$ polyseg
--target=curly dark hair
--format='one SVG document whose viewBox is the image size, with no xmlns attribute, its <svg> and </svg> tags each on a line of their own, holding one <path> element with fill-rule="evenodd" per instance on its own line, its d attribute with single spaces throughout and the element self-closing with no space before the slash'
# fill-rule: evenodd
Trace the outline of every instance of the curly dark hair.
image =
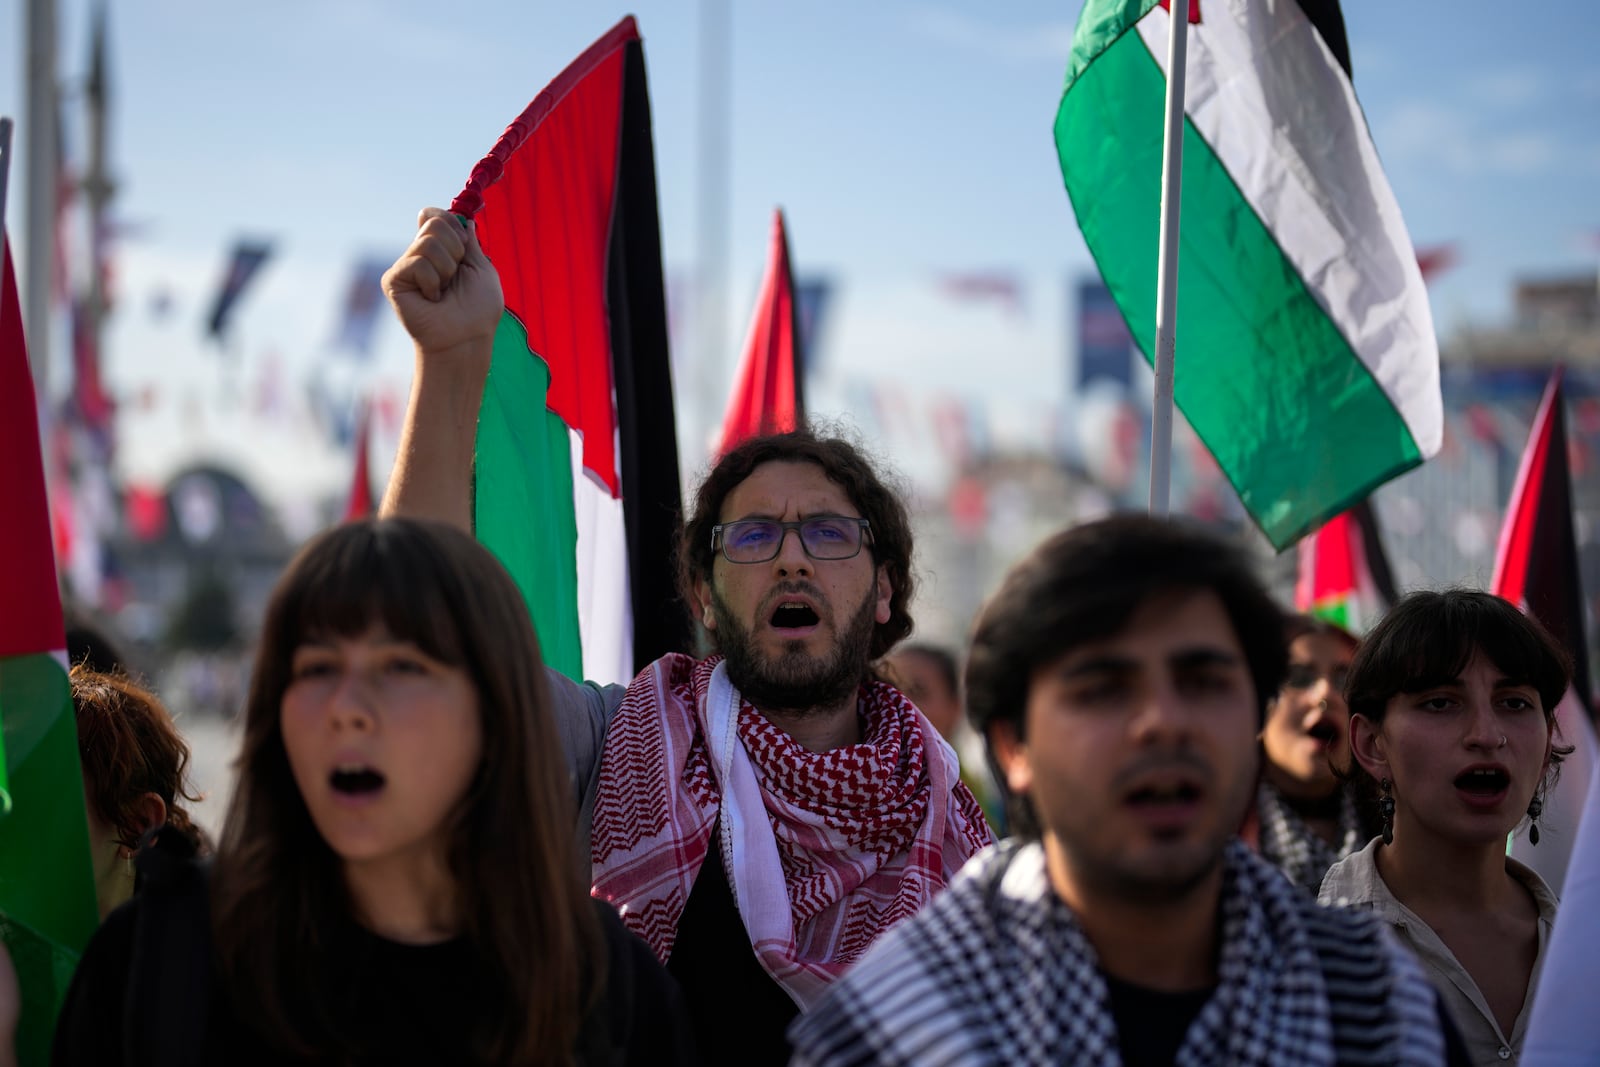
<svg viewBox="0 0 1600 1067">
<path fill-rule="evenodd" d="M 821 437 L 809 427 L 786 433 L 749 438 L 724 455 L 709 472 L 696 493 L 691 516 L 683 528 L 677 553 L 679 588 L 685 604 L 694 605 L 698 582 L 710 580 L 715 555 L 711 535 L 712 527 L 721 521 L 721 510 L 726 497 L 761 465 L 771 462 L 813 463 L 822 469 L 828 479 L 841 487 L 852 503 L 870 523 L 870 548 L 875 562 L 886 566 L 892 592 L 889 621 L 875 625 L 869 657 L 879 659 L 911 632 L 914 624 L 908 609 L 916 584 L 911 568 L 913 538 L 909 518 L 900 494 L 853 443 L 838 437 Z"/>
</svg>

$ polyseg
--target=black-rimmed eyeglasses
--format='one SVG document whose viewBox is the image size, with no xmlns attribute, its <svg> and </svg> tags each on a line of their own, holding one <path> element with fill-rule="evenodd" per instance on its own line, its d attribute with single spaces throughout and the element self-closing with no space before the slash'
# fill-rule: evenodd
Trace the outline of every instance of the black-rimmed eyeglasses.
<svg viewBox="0 0 1600 1067">
<path fill-rule="evenodd" d="M 783 540 L 791 530 L 797 532 L 804 551 L 812 560 L 841 560 L 853 558 L 860 553 L 865 536 L 870 532 L 870 520 L 863 518 L 836 516 L 820 516 L 792 522 L 757 519 L 714 525 L 712 529 L 712 550 L 720 547 L 725 557 L 732 563 L 753 564 L 772 560 L 779 554 Z"/>
</svg>

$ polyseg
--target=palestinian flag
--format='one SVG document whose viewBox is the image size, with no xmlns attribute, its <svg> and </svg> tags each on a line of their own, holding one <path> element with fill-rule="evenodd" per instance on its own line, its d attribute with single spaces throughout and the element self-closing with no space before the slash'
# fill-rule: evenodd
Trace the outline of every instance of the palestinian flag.
<svg viewBox="0 0 1600 1067">
<path fill-rule="evenodd" d="M 451 210 L 476 222 L 478 238 L 499 272 L 506 303 L 479 418 L 474 488 L 476 534 L 512 572 L 530 605 L 546 662 L 576 680 L 627 681 L 655 657 L 688 648 L 687 620 L 677 606 L 672 557 L 681 508 L 649 103 L 641 41 L 630 16 L 597 41 L 535 98 L 476 167 Z"/>
<path fill-rule="evenodd" d="M 1564 765 L 1558 785 L 1545 800 L 1540 844 L 1535 848 L 1524 835 L 1511 844 L 1510 853 L 1539 872 L 1560 897 L 1586 787 L 1598 763 L 1593 714 L 1588 704 L 1594 693 L 1588 666 L 1581 583 L 1573 524 L 1572 498 L 1561 369 L 1553 373 L 1537 411 L 1503 524 L 1490 591 L 1519 606 L 1539 620 L 1574 658 L 1573 686 L 1557 709 L 1557 722 L 1563 741 L 1576 747 Z"/>
<path fill-rule="evenodd" d="M 1397 599 L 1397 592 L 1370 501 L 1363 501 L 1348 511 L 1338 515 L 1299 542 L 1295 609 L 1324 619 L 1357 636 L 1368 630 Z"/>
<path fill-rule="evenodd" d="M 0 930 L 18 974 L 23 1008 L 17 1041 L 19 1062 L 46 1064 L 56 1015 L 79 955 L 98 923 L 75 724 L 67 680 L 63 615 L 57 584 L 40 448 L 39 426 L 8 242 L 0 275 L 0 457 L 0 603 L 0 724 L 3 728 L 3 759 L 0 763 Z"/>
<path fill-rule="evenodd" d="M 1188 40 L 1176 346 L 1175 399 L 1265 534 L 1279 550 L 1435 453 L 1443 435 L 1437 347 L 1422 274 L 1351 85 L 1342 18 L 1336 3 L 1192 0 Z M 1087 0 L 1077 24 L 1054 134 L 1063 175 L 1085 241 L 1145 357 L 1154 359 L 1160 191 L 1169 15 L 1155 0 Z"/>
<path fill-rule="evenodd" d="M 804 421 L 802 366 L 796 296 L 783 215 L 775 210 L 767 266 L 745 344 L 739 372 L 724 418 L 717 455 L 725 454 L 747 437 L 792 431 Z"/>
</svg>

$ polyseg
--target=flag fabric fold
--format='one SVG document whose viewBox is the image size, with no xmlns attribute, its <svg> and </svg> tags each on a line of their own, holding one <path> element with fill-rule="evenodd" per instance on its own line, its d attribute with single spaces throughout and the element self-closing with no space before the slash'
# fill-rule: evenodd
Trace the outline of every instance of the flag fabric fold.
<svg viewBox="0 0 1600 1067">
<path fill-rule="evenodd" d="M 1557 367 L 1548 384 L 1536 414 L 1503 523 L 1490 591 L 1517 605 L 1539 620 L 1574 658 L 1573 686 L 1555 711 L 1561 739 L 1575 748 L 1562 767 L 1561 778 L 1544 802 L 1540 845 L 1534 847 L 1524 835 L 1511 842 L 1510 853 L 1537 871 L 1560 896 L 1576 837 L 1585 789 L 1600 760 L 1590 702 L 1594 695 L 1588 665 L 1582 588 L 1574 530 L 1562 373 Z"/>
<path fill-rule="evenodd" d="M 689 638 L 670 565 L 681 507 L 650 114 L 642 46 L 634 19 L 623 19 L 539 93 L 474 170 L 451 210 L 475 221 L 480 242 L 499 272 L 506 302 L 479 419 L 475 473 L 476 534 L 507 566 L 528 600 L 546 662 L 573 678 L 623 682 L 664 652 L 686 650 Z"/>
<path fill-rule="evenodd" d="M 43 474 L 38 415 L 8 242 L 0 271 L 0 456 L 0 501 L 0 681 L 0 725 L 3 729 L 3 767 L 0 773 L 0 931 L 17 971 L 22 997 L 22 1014 L 17 1039 L 19 1062 L 47 1063 L 53 1022 L 77 960 L 98 922 L 90 859 L 77 740 L 65 666 L 65 638 Z"/>
<path fill-rule="evenodd" d="M 738 373 L 723 420 L 718 455 L 726 454 L 744 439 L 762 434 L 792 431 L 804 421 L 804 408 L 798 308 L 783 214 L 775 210 L 767 264 L 747 336 Z"/>
<path fill-rule="evenodd" d="M 1176 345 L 1175 400 L 1270 541 L 1280 550 L 1438 450 L 1443 430 L 1437 347 L 1421 272 L 1348 77 L 1348 56 L 1335 54 L 1328 42 L 1344 39 L 1337 4 L 1320 3 L 1315 24 L 1301 3 L 1225 3 L 1197 0 L 1198 18 L 1189 28 Z M 1145 359 L 1153 358 L 1168 12 L 1152 0 L 1088 0 L 1076 28 L 1054 134 L 1063 178 L 1086 242 Z"/>
</svg>

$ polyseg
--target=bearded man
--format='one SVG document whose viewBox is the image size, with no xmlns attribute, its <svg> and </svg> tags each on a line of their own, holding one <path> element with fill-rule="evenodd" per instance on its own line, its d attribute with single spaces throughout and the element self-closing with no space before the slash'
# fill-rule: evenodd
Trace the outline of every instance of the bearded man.
<svg viewBox="0 0 1600 1067">
<path fill-rule="evenodd" d="M 549 682 L 573 775 L 581 839 L 589 843 L 593 895 L 613 902 L 630 928 L 648 941 L 683 987 L 701 1050 L 709 1063 L 784 1063 L 790 1054 L 783 1030 L 888 928 L 922 908 L 992 836 L 949 748 L 903 693 L 872 678 L 870 665 L 910 631 L 912 535 L 904 506 L 852 444 L 801 432 L 751 439 L 721 458 L 699 489 L 678 550 L 680 590 L 717 651 L 705 660 L 667 654 L 625 687 L 574 683 L 552 671 Z M 445 211 L 427 209 L 415 240 L 385 277 L 384 288 L 415 343 L 418 370 L 383 513 L 442 519 L 471 530 L 470 474 L 477 414 L 503 303 L 497 277 L 470 229 Z"/>
</svg>

